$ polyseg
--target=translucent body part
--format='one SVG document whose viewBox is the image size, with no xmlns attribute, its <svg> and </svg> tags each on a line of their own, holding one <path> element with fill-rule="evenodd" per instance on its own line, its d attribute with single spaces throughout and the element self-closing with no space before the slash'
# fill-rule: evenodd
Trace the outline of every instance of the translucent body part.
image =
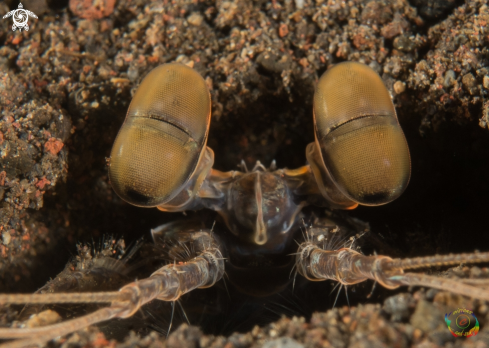
<svg viewBox="0 0 489 348">
<path fill-rule="evenodd" d="M 190 259 L 185 262 L 172 263 L 159 268 L 148 277 L 122 286 L 119 291 L 101 292 L 55 293 L 31 294 L 0 294 L 0 304 L 31 304 L 106 303 L 106 307 L 101 308 L 89 314 L 62 322 L 42 327 L 20 328 L 0 328 L 0 339 L 15 339 L 0 346 L 12 348 L 17 347 L 30 347 L 43 344 L 52 339 L 113 318 L 127 318 L 133 315 L 143 306 L 154 300 L 175 301 L 184 294 L 199 288 L 211 287 L 222 278 L 225 270 L 224 247 L 209 229 L 197 232 L 192 229 L 188 232 L 179 231 L 173 235 L 177 238 L 177 248 L 188 252 Z M 334 238 L 340 227 L 319 222 L 318 226 L 308 228 L 303 232 L 306 240 L 299 244 L 295 256 L 288 255 L 295 263 L 297 273 L 312 281 L 334 280 L 344 285 L 353 285 L 369 279 L 376 281 L 382 286 L 391 289 L 401 286 L 425 286 L 488 301 L 489 297 L 488 283 L 487 279 L 453 279 L 417 273 L 405 273 L 406 270 L 435 266 L 457 265 L 461 263 L 483 263 L 489 261 L 489 253 L 438 255 L 408 259 L 395 259 L 382 255 L 366 256 L 357 251 L 356 240 L 338 238 Z M 263 280 L 264 284 L 270 282 L 271 278 Z M 156 240 L 166 237 L 160 234 Z M 251 272 L 242 276 L 249 277 Z"/>
<path fill-rule="evenodd" d="M 155 299 L 163 301 L 176 301 L 184 294 L 198 288 L 206 288 L 212 286 L 221 279 L 224 274 L 224 259 L 217 241 L 209 230 L 198 232 L 180 234 L 180 242 L 186 245 L 187 250 L 193 249 L 196 256 L 185 262 L 177 264 L 172 263 L 159 268 L 148 277 L 123 286 L 119 291 L 109 292 L 61 293 L 34 294 L 27 296 L 16 297 L 11 295 L 0 294 L 0 305 L 4 303 L 28 303 L 32 304 L 51 303 L 108 303 L 108 306 L 87 315 L 49 326 L 23 329 L 13 328 L 0 328 L 0 339 L 11 338 L 18 338 L 18 340 L 0 344 L 1 347 L 30 347 L 34 345 L 40 345 L 56 337 L 70 333 L 84 327 L 114 318 L 126 318 L 131 316 L 147 303 Z"/>
<path fill-rule="evenodd" d="M 231 232 L 238 236 L 243 240 L 260 246 L 272 241 L 275 249 L 283 248 L 284 238 L 289 239 L 287 233 L 293 225 L 297 215 L 302 208 L 302 204 L 295 204 L 291 198 L 292 196 L 285 180 L 276 173 L 266 171 L 256 170 L 255 171 L 241 175 L 229 186 L 227 207 L 219 212 L 224 218 Z"/>
<path fill-rule="evenodd" d="M 212 170 L 212 166 L 214 162 L 214 153 L 209 147 L 205 147 L 202 152 L 201 157 L 195 170 L 194 173 L 184 186 L 185 188 L 170 200 L 157 206 L 159 210 L 167 212 L 174 212 L 197 209 L 200 209 L 201 199 L 204 198 L 204 194 L 203 190 L 209 186 L 207 185 L 203 185 L 210 174 Z M 214 199 L 218 205 L 222 202 L 223 195 L 210 187 L 211 190 L 205 198 Z"/>
<path fill-rule="evenodd" d="M 317 146 L 321 149 L 321 155 L 328 173 L 341 192 L 353 201 L 363 205 L 378 205 L 388 203 L 400 196 L 408 184 L 410 173 L 410 155 L 404 135 L 398 122 L 395 110 L 389 94 L 380 77 L 370 68 L 362 64 L 351 62 L 344 62 L 330 69 L 320 78 L 314 98 L 314 115 Z"/>
<path fill-rule="evenodd" d="M 124 123 L 112 147 L 109 174 L 113 188 L 120 197 L 133 205 L 151 207 L 167 202 L 177 195 L 184 187 L 194 172 L 205 147 L 210 119 L 210 96 L 204 80 L 197 72 L 186 66 L 178 64 L 166 64 L 152 70 L 141 83 L 131 103 Z"/>
<path fill-rule="evenodd" d="M 320 150 L 315 142 L 308 144 L 306 151 L 306 156 L 310 169 L 313 173 L 317 186 L 323 197 L 327 200 L 329 205 L 333 208 L 344 209 L 354 209 L 359 205 L 340 191 L 329 174 L 328 170 L 326 168 L 321 155 Z"/>
<path fill-rule="evenodd" d="M 452 279 L 414 273 L 404 273 L 405 270 L 437 266 L 459 265 L 461 263 L 483 263 L 489 261 L 489 252 L 465 254 L 438 255 L 406 259 L 393 259 L 387 256 L 381 255 L 366 256 L 355 250 L 355 240 L 350 240 L 350 244 L 331 249 L 327 247 L 326 241 L 331 238 L 329 228 L 311 228 L 306 231 L 307 240 L 300 245 L 296 257 L 296 266 L 297 272 L 312 281 L 323 281 L 328 279 L 340 282 L 343 285 L 353 285 L 369 279 L 376 281 L 385 288 L 394 289 L 402 285 L 413 286 L 426 286 L 484 300 L 489 300 L 489 292 L 485 289 L 477 287 L 477 280 L 473 285 L 470 279 Z M 487 285 L 487 280 L 481 280 L 479 285 Z"/>
</svg>

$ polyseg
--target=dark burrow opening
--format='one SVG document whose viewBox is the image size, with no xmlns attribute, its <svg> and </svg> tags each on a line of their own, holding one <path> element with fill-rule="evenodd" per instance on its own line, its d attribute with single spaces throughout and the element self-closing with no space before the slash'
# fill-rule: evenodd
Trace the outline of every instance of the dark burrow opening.
<svg viewBox="0 0 489 348">
<path fill-rule="evenodd" d="M 407 257 L 486 250 L 489 243 L 486 214 L 489 192 L 489 134 L 474 121 L 464 126 L 448 122 L 436 132 L 422 138 L 418 131 L 420 116 L 410 114 L 412 107 L 400 105 L 398 112 L 411 151 L 412 173 L 410 184 L 402 196 L 394 202 L 381 207 L 361 207 L 346 214 L 369 223 L 372 232 L 381 243 L 371 243 L 367 238 L 363 250 L 367 255 L 375 252 L 395 257 Z M 25 282 L 11 291 L 33 292 L 63 269 L 70 256 L 76 253 L 77 242 L 96 244 L 105 234 L 126 239 L 126 245 L 131 245 L 143 236 L 149 240 L 150 229 L 164 223 L 186 217 L 183 213 L 164 214 L 155 209 L 137 208 L 123 202 L 113 192 L 108 182 L 105 158 L 109 156 L 111 145 L 124 118 L 125 110 L 121 107 L 117 112 L 95 115 L 87 120 L 85 132 L 74 135 L 69 142 L 69 176 L 66 184 L 58 184 L 55 193 L 45 195 L 45 206 L 39 213 L 47 227 L 56 230 L 63 235 L 51 249 L 57 255 L 49 257 L 50 266 L 33 267 L 35 276 L 31 282 Z M 284 94 L 259 97 L 255 102 L 223 114 L 219 120 L 212 119 L 208 144 L 215 152 L 215 168 L 225 171 L 234 170 L 242 159 L 250 169 L 258 159 L 267 167 L 274 158 L 279 168 L 295 168 L 305 164 L 305 146 L 314 139 L 311 101 L 305 101 L 295 94 L 290 102 L 290 96 Z M 206 333 L 221 334 L 250 330 L 255 325 L 264 325 L 278 319 L 283 314 L 309 317 L 314 311 L 323 311 L 332 307 L 337 293 L 332 282 L 314 283 L 300 280 L 293 290 L 290 285 L 284 292 L 269 298 L 255 299 L 244 296 L 222 283 L 212 289 L 198 290 L 180 301 L 191 323 L 201 327 Z M 107 326 L 107 331 L 116 337 L 127 328 L 139 328 L 142 317 L 148 319 L 147 327 L 164 333 L 168 327 L 171 315 L 171 305 L 159 303 L 134 320 Z M 348 299 L 351 306 L 363 303 L 382 303 L 385 298 L 396 293 L 377 287 L 371 295 L 372 281 L 348 288 Z M 173 326 L 184 320 L 180 305 L 176 305 Z M 338 297 L 337 307 L 349 304 L 343 290 Z M 323 214 L 324 209 L 307 209 L 307 213 Z M 89 140 L 80 145 L 86 135 Z"/>
</svg>

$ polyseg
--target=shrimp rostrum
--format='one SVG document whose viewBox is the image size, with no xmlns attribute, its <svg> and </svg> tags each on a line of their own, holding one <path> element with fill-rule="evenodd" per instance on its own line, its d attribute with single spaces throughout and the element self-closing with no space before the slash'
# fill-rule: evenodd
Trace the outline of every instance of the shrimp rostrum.
<svg viewBox="0 0 489 348">
<path fill-rule="evenodd" d="M 344 285 L 352 285 L 370 279 L 389 289 L 405 286 L 423 286 L 440 289 L 483 300 L 489 300 L 489 291 L 469 283 L 407 271 L 423 267 L 488 262 L 489 252 L 402 259 L 379 255 L 365 256 L 351 243 L 344 243 L 338 248 L 330 248 L 327 242 L 336 227 L 325 223 L 313 224 L 304 228 L 301 210 L 307 205 L 326 206 L 332 209 L 353 209 L 359 205 L 375 206 L 388 203 L 399 197 L 407 186 L 410 176 L 410 153 L 390 96 L 380 77 L 370 68 L 360 63 L 346 62 L 332 67 L 319 79 L 314 96 L 315 141 L 306 147 L 307 165 L 296 169 L 276 169 L 274 163 L 267 169 L 258 162 L 252 170 L 223 172 L 213 169 L 214 153 L 206 144 L 211 116 L 211 98 L 204 80 L 196 71 L 184 65 L 167 63 L 152 70 L 141 83 L 131 103 L 125 120 L 113 145 L 109 165 L 109 176 L 114 190 L 124 201 L 139 207 L 155 207 L 164 212 L 210 209 L 218 213 L 227 230 L 224 234 L 208 229 L 185 229 L 172 233 L 172 238 L 193 252 L 194 256 L 185 262 L 171 263 L 158 269 L 148 277 L 122 286 L 118 292 L 89 292 L 41 293 L 28 295 L 0 294 L 0 304 L 101 303 L 107 304 L 89 314 L 56 324 L 35 328 L 0 328 L 0 338 L 8 340 L 9 347 L 20 347 L 47 342 L 51 339 L 112 318 L 128 318 L 150 301 L 176 301 L 183 295 L 198 288 L 212 287 L 226 274 L 233 285 L 242 291 L 257 296 L 264 296 L 279 291 L 292 281 L 294 271 L 310 281 L 332 280 Z M 165 235 L 163 228 L 154 235 Z M 274 279 L 265 284 L 259 279 Z"/>
</svg>

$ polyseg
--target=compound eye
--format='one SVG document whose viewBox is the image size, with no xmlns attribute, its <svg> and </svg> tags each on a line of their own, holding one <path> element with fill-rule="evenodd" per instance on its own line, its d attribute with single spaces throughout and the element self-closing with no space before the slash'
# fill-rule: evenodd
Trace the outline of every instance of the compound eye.
<svg viewBox="0 0 489 348">
<path fill-rule="evenodd" d="M 109 171 L 109 178 L 116 193 L 124 200 L 136 206 L 153 207 L 169 201 L 179 193 L 194 173 L 206 143 L 211 111 L 210 95 L 203 78 L 194 70 L 182 64 L 165 64 L 154 69 L 147 75 L 138 88 L 131 103 L 125 120 L 117 136 L 112 149 Z"/>
<path fill-rule="evenodd" d="M 387 203 L 399 197 L 408 184 L 410 176 L 410 155 L 406 140 L 398 121 L 394 106 L 387 90 L 380 77 L 370 68 L 360 63 L 346 62 L 337 65 L 330 69 L 320 78 L 314 97 L 314 114 L 316 138 L 325 165 L 337 187 L 350 199 L 362 205 L 379 205 Z"/>
</svg>

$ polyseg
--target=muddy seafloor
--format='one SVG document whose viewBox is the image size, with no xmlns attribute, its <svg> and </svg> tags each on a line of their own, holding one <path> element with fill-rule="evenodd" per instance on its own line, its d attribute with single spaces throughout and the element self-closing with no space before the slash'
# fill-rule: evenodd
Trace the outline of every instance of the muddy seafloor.
<svg viewBox="0 0 489 348">
<path fill-rule="evenodd" d="M 381 75 L 391 93 L 411 150 L 412 176 L 408 189 L 397 201 L 382 207 L 357 209 L 348 214 L 369 223 L 376 243 L 366 243 L 365 252 L 407 257 L 489 249 L 487 214 L 489 210 L 489 50 L 489 7 L 485 1 L 271 1 L 117 1 L 111 10 L 111 1 L 100 1 L 104 8 L 83 7 L 83 1 L 64 2 L 24 0 L 24 7 L 38 15 L 38 19 L 29 18 L 30 31 L 11 32 L 12 20 L 0 20 L 0 234 L 0 292 L 33 292 L 59 273 L 76 252 L 77 242 L 99 245 L 104 236 L 124 237 L 128 246 L 160 224 L 181 218 L 183 214 L 164 214 L 154 209 L 133 208 L 114 195 L 107 177 L 106 159 L 136 87 L 148 71 L 162 63 L 176 61 L 193 66 L 206 80 L 211 92 L 213 114 L 208 144 L 216 153 L 215 169 L 232 171 L 242 159 L 250 167 L 258 160 L 268 166 L 274 158 L 279 167 L 295 168 L 305 164 L 305 146 L 314 139 L 311 103 L 316 80 L 330 65 L 347 60 L 366 62 Z M 152 334 L 118 334 L 119 343 L 93 328 L 56 342 L 65 346 L 160 346 L 216 347 L 297 346 L 352 347 L 409 346 L 484 347 L 489 345 L 488 304 L 421 288 L 387 291 L 368 284 L 348 289 L 350 309 L 342 292 L 336 308 L 331 310 L 336 293 L 330 294 L 334 284 L 314 283 L 266 301 L 244 300 L 238 295 L 223 296 L 218 288 L 205 307 L 186 307 L 194 327 L 176 325 L 183 318 L 178 309 L 171 335 L 164 341 L 171 313 L 167 308 L 154 320 L 147 319 L 155 314 L 139 314 L 148 320 Z M 446 328 L 443 315 L 460 307 L 474 309 L 482 327 L 478 335 L 469 339 L 453 338 Z M 445 276 L 485 277 L 489 271 L 482 268 L 458 267 Z M 1 325 L 17 318 L 18 307 L 0 312 Z M 0 2 L 0 16 L 17 7 L 16 1 Z M 224 309 L 237 315 L 231 318 L 219 316 Z M 138 325 L 121 323 L 124 332 Z M 430 269 L 429 273 L 440 274 L 444 269 Z M 250 315 L 259 308 L 261 316 Z M 208 324 L 213 320 L 223 326 Z"/>
</svg>

